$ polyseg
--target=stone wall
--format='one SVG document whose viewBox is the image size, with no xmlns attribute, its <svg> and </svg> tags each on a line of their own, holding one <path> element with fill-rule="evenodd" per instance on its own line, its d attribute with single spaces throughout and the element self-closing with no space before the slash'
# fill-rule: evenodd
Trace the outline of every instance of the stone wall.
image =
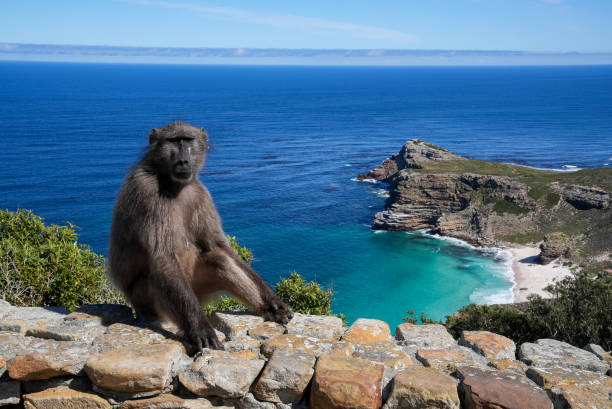
<svg viewBox="0 0 612 409">
<path fill-rule="evenodd" d="M 128 307 L 117 305 L 85 306 L 73 313 L 57 308 L 16 308 L 0 300 L 0 407 L 19 407 L 43 409 L 100 408 L 201 408 L 220 407 L 244 409 L 335 408 L 567 408 L 612 408 L 611 356 L 594 344 L 581 349 L 558 341 L 545 339 L 517 346 L 509 339 L 489 332 L 466 331 L 457 342 L 441 325 L 399 325 L 392 336 L 387 323 L 372 319 L 360 319 L 346 329 L 338 318 L 296 314 L 286 327 L 246 314 L 215 312 L 212 321 L 224 346 L 225 351 L 207 350 L 195 359 L 187 356 L 172 326 L 153 328 L 138 325 Z"/>
</svg>

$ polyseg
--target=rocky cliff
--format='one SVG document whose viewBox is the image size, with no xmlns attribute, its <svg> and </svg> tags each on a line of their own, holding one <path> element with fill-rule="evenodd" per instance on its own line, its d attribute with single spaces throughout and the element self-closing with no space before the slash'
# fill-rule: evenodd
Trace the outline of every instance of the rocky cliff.
<svg viewBox="0 0 612 409">
<path fill-rule="evenodd" d="M 101 409 L 179 408 L 186 409 L 206 408 L 271 409 L 306 408 L 329 409 L 354 408 L 390 409 L 411 408 L 467 409 L 486 408 L 526 409 L 610 408 L 612 391 L 611 355 L 595 344 L 581 349 L 556 340 L 544 339 L 518 346 L 508 338 L 485 331 L 464 331 L 460 339 L 455 341 L 442 325 L 399 324 L 393 335 L 386 323 L 372 319 L 359 319 L 347 329 L 337 317 L 297 315 L 285 326 L 263 321 L 261 317 L 240 313 L 214 312 L 212 321 L 224 346 L 224 351 L 208 350 L 194 359 L 187 356 L 172 327 L 154 328 L 138 325 L 129 308 L 121 305 L 88 305 L 72 313 L 59 308 L 13 307 L 0 300 L 0 407 L 36 409 L 96 408 Z"/>
<path fill-rule="evenodd" d="M 542 261 L 546 262 L 561 255 L 577 263 L 592 263 L 605 266 L 611 265 L 612 239 L 612 169 L 593 169 L 574 172 L 562 172 L 538 170 L 521 166 L 469 159 L 456 155 L 436 146 L 420 140 L 411 140 L 404 145 L 398 154 L 393 155 L 376 168 L 358 176 L 359 180 L 375 180 L 389 184 L 390 196 L 385 203 L 385 210 L 375 215 L 372 228 L 393 231 L 407 231 L 421 229 L 462 239 L 480 246 L 498 245 L 504 242 L 535 243 L 550 235 Z"/>
</svg>

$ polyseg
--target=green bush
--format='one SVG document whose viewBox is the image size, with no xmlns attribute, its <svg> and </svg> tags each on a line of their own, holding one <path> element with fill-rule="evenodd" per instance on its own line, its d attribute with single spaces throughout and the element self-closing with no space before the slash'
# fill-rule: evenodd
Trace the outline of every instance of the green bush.
<svg viewBox="0 0 612 409">
<path fill-rule="evenodd" d="M 524 214 L 530 211 L 517 205 L 511 202 L 504 200 L 499 200 L 494 203 L 493 209 L 496 213 L 501 214 L 509 213 L 510 214 Z"/>
<path fill-rule="evenodd" d="M 486 330 L 506 336 L 519 343 L 530 342 L 543 338 L 551 338 L 567 342 L 578 347 L 582 347 L 589 343 L 599 344 L 606 350 L 612 349 L 612 277 L 608 276 L 593 280 L 587 273 L 581 272 L 565 278 L 545 289 L 553 296 L 549 299 L 543 299 L 538 296 L 532 296 L 528 303 L 519 307 L 470 305 L 461 309 L 457 315 L 447 317 L 445 325 L 454 336 L 458 338 L 463 330 Z"/>
<path fill-rule="evenodd" d="M 108 282 L 105 273 L 103 257 L 91 251 L 89 247 L 77 242 L 76 227 L 68 222 L 68 226 L 45 225 L 42 218 L 36 215 L 32 211 L 20 209 L 16 213 L 0 210 L 0 292 L 5 300 L 14 305 L 25 306 L 62 306 L 72 311 L 82 304 L 110 302 L 122 299 Z"/>
<path fill-rule="evenodd" d="M 242 259 L 248 263 L 252 262 L 253 258 L 253 256 L 252 251 L 245 246 L 241 247 L 237 240 L 235 236 L 231 236 L 227 236 L 229 242 L 231 246 Z"/>
</svg>

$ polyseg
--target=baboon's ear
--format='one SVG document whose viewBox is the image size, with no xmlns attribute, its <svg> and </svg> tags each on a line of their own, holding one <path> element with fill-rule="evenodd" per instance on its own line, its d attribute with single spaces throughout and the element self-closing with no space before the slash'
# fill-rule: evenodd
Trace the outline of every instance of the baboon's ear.
<svg viewBox="0 0 612 409">
<path fill-rule="evenodd" d="M 202 139 L 203 140 L 206 147 L 207 150 L 209 147 L 208 140 L 208 136 L 206 131 L 204 128 L 200 128 Z"/>
<path fill-rule="evenodd" d="M 152 145 L 159 141 L 159 129 L 157 128 L 153 128 L 150 133 L 149 136 L 149 145 Z"/>
</svg>

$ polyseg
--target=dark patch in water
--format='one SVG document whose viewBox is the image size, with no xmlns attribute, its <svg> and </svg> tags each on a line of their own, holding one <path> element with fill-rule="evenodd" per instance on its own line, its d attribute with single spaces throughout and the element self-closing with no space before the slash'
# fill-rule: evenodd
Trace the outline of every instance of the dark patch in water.
<svg viewBox="0 0 612 409">
<path fill-rule="evenodd" d="M 323 190 L 326 193 L 330 193 L 336 191 L 340 190 L 339 189 L 338 187 L 329 187 L 331 188 L 327 188 Z"/>
<path fill-rule="evenodd" d="M 223 175 L 225 175 L 231 174 L 231 171 L 227 170 L 226 171 L 214 172 L 201 172 L 200 175 L 203 176 Z"/>
<path fill-rule="evenodd" d="M 267 160 L 272 160 L 278 158 L 278 155 L 266 155 L 268 156 L 263 156 L 262 159 Z"/>
</svg>

